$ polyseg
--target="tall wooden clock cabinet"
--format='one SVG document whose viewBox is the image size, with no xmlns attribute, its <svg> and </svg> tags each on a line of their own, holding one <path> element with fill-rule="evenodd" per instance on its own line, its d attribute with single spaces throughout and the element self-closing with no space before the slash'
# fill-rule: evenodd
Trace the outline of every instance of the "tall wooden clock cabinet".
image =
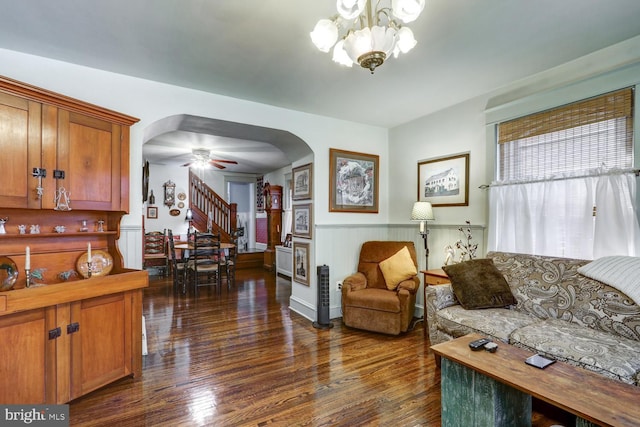
<svg viewBox="0 0 640 427">
<path fill-rule="evenodd" d="M 282 210 L 282 186 L 276 185 L 269 185 L 265 190 L 265 209 L 267 216 L 267 239 L 268 237 L 267 247 L 264 253 L 264 268 L 270 271 L 275 271 L 275 247 L 281 244 Z"/>
</svg>

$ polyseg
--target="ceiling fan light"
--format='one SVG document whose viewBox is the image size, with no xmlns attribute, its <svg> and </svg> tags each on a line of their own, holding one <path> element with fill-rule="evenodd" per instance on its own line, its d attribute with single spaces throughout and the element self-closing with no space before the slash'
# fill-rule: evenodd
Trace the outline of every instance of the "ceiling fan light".
<svg viewBox="0 0 640 427">
<path fill-rule="evenodd" d="M 393 15 L 405 23 L 411 22 L 418 18 L 425 6 L 425 0 L 392 0 L 392 11 Z"/>
<path fill-rule="evenodd" d="M 333 53 L 332 60 L 340 64 L 351 68 L 354 62 L 351 59 L 347 53 L 344 48 L 344 39 L 339 41 L 335 45 L 333 49 Z"/>
<path fill-rule="evenodd" d="M 323 52 L 328 52 L 338 39 L 338 29 L 336 24 L 334 21 L 327 19 L 320 19 L 317 23 L 314 29 L 310 34 L 311 40 L 318 49 Z"/>
<path fill-rule="evenodd" d="M 364 11 L 365 5 L 367 0 L 337 0 L 336 5 L 337 10 L 341 17 L 347 20 L 351 20 L 357 17 Z"/>
<path fill-rule="evenodd" d="M 410 28 L 406 27 L 403 27 L 398 30 L 397 35 L 397 41 L 394 50 L 394 57 L 397 57 L 401 53 L 406 53 L 413 49 L 417 43 L 417 42 Z"/>
</svg>

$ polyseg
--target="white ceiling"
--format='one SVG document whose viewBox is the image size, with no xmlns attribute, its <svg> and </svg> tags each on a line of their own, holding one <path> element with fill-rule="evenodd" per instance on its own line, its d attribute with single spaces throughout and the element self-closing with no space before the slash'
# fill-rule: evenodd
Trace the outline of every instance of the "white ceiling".
<svg viewBox="0 0 640 427">
<path fill-rule="evenodd" d="M 308 35 L 319 18 L 329 17 L 335 13 L 335 0 L 17 0 L 0 0 L 0 47 L 110 71 L 316 114 L 385 127 L 392 127 L 479 95 L 485 94 L 516 81 L 640 34 L 640 0 L 429 0 L 421 17 L 410 25 L 418 41 L 416 48 L 397 59 L 391 59 L 372 75 L 365 69 L 340 67 L 313 46 Z"/>
</svg>

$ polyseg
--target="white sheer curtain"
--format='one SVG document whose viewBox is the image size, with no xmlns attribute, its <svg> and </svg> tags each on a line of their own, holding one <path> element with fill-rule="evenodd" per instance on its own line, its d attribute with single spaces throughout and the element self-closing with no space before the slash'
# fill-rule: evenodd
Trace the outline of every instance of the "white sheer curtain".
<svg viewBox="0 0 640 427">
<path fill-rule="evenodd" d="M 525 253 L 583 259 L 592 259 L 607 255 L 640 255 L 640 228 L 636 214 L 636 177 L 631 173 L 614 172 L 603 174 L 599 171 L 589 176 L 504 185 L 494 184 L 490 189 L 490 220 L 488 242 L 488 249 L 508 252 Z M 593 206 L 597 206 L 597 216 L 593 216 Z"/>
</svg>

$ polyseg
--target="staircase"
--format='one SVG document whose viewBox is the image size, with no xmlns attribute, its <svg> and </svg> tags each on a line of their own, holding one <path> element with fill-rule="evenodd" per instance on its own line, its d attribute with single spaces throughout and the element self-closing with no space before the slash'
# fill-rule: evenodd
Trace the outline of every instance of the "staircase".
<svg viewBox="0 0 640 427">
<path fill-rule="evenodd" d="M 221 234 L 221 241 L 226 242 L 231 242 L 231 232 L 237 227 L 237 204 L 233 203 L 229 204 L 205 183 L 195 174 L 190 169 L 189 176 L 190 207 L 193 213 L 193 219 L 192 224 L 197 230 L 204 231 L 208 229 L 208 217 L 211 216 L 212 220 L 212 228 L 211 232 Z"/>
</svg>

